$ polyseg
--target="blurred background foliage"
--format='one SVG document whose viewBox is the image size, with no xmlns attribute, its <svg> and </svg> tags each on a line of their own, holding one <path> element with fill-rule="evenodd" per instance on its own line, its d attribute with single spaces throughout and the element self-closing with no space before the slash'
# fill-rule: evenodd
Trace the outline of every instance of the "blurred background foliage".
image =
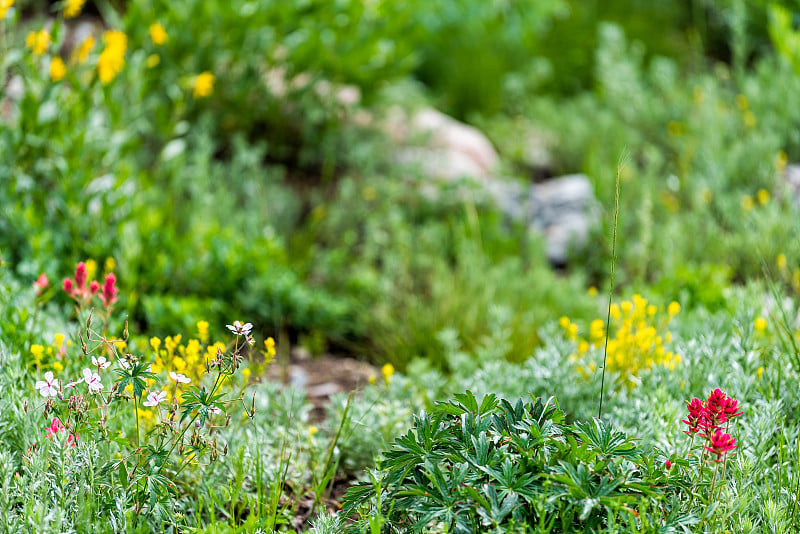
<svg viewBox="0 0 800 534">
<path fill-rule="evenodd" d="M 650 286 L 653 294 L 691 306 L 725 308 L 724 287 L 760 274 L 764 265 L 784 253 L 791 272 L 800 257 L 795 208 L 780 179 L 787 162 L 800 160 L 800 108 L 792 104 L 800 90 L 798 2 L 679 0 L 655 2 L 640 0 L 423 0 L 181 1 L 134 0 L 125 2 L 88 2 L 83 13 L 128 35 L 125 67 L 111 84 L 103 85 L 88 66 L 68 63 L 67 83 L 53 83 L 48 76 L 49 59 L 65 44 L 56 2 L 18 2 L 13 19 L 0 22 L 4 49 L 0 54 L 5 115 L 0 127 L 0 253 L 20 279 L 32 280 L 43 270 L 58 281 L 80 260 L 114 258 L 125 306 L 138 326 L 155 335 L 189 329 L 200 318 L 219 325 L 236 317 L 255 322 L 270 336 L 282 331 L 313 342 L 316 351 L 331 349 L 403 366 L 419 356 L 447 368 L 439 334 L 455 331 L 467 351 L 482 344 L 499 323 L 509 334 L 503 357 L 519 361 L 534 353 L 542 323 L 563 314 L 588 320 L 599 305 L 586 289 L 607 285 L 615 172 L 621 154 L 628 155 L 623 172 L 618 258 L 619 291 Z M 444 193 L 436 201 L 419 192 L 424 178 L 398 163 L 392 142 L 376 124 L 389 108 L 430 104 L 487 132 L 504 161 L 503 171 L 521 180 L 531 180 L 520 160 L 521 127 L 544 132 L 551 141 L 551 175 L 580 171 L 589 175 L 604 213 L 590 245 L 557 274 L 547 264 L 540 240 L 507 221 L 490 206 Z M 54 44 L 45 56 L 32 55 L 23 47 L 27 31 L 36 30 L 51 19 Z M 192 94 L 193 82 L 202 71 L 215 74 L 213 92 L 203 99 Z M 156 45 L 148 32 L 154 22 L 163 25 L 169 39 Z M 22 80 L 25 92 L 10 100 L 13 80 Z"/>
</svg>

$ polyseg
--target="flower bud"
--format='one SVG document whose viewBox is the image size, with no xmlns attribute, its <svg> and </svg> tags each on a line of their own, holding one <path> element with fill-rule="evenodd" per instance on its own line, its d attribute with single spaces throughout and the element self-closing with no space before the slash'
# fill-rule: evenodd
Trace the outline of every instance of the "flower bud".
<svg viewBox="0 0 800 534">
<path fill-rule="evenodd" d="M 73 281 L 69 278 L 64 278 L 62 282 L 62 287 L 63 291 L 64 291 L 71 296 L 74 294 L 74 290 L 75 290 L 73 283 Z"/>
<path fill-rule="evenodd" d="M 86 266 L 84 262 L 79 262 L 76 267 L 75 276 L 75 282 L 78 289 L 83 289 L 87 278 L 87 271 Z"/>
</svg>

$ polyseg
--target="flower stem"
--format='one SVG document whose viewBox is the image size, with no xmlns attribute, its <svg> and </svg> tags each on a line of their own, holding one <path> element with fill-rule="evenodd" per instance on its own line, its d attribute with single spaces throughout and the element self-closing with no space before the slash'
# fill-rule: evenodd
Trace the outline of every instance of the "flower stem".
<svg viewBox="0 0 800 534">
<path fill-rule="evenodd" d="M 711 484 L 711 490 L 709 493 L 709 501 L 707 504 L 701 519 L 701 526 L 704 521 L 709 508 L 710 508 L 713 497 L 716 478 L 719 466 L 719 462 L 717 462 Z"/>
</svg>

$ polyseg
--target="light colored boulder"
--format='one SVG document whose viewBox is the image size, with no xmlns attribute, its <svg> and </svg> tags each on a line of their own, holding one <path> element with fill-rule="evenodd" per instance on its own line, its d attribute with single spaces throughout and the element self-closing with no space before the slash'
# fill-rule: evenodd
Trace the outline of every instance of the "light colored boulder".
<svg viewBox="0 0 800 534">
<path fill-rule="evenodd" d="M 426 108 L 417 112 L 412 119 L 412 125 L 415 132 L 421 134 L 430 136 L 428 146 L 447 150 L 465 155 L 486 173 L 491 173 L 497 170 L 499 163 L 499 157 L 491 143 L 484 134 L 475 128 L 460 122 L 432 108 Z"/>
</svg>

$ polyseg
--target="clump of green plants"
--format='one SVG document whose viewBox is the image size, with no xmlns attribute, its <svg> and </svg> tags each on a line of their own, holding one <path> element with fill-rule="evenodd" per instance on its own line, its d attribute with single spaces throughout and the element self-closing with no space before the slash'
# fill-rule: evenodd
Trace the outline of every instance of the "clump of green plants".
<svg viewBox="0 0 800 534">
<path fill-rule="evenodd" d="M 444 532 L 569 532 L 574 530 L 611 532 L 633 528 L 643 532 L 656 532 L 671 521 L 664 496 L 668 478 L 662 460 L 600 419 L 568 425 L 555 399 L 511 403 L 489 394 L 479 400 L 469 391 L 416 417 L 412 429 L 385 452 L 370 481 L 353 486 L 345 496 L 343 514 L 361 516 L 353 531 L 366 530 L 370 525 L 386 524 L 419 532 L 429 530 Z"/>
<path fill-rule="evenodd" d="M 255 342 L 251 334 L 253 324 L 236 321 L 226 327 L 234 335 L 231 343 L 216 343 L 205 356 L 204 373 L 189 368 L 187 373 L 155 369 L 159 357 L 130 349 L 127 321 L 120 337 L 108 337 L 108 325 L 118 294 L 114 273 L 108 273 L 102 286 L 89 278 L 85 262 L 76 266 L 75 277 L 63 279 L 62 290 L 75 300 L 77 317 L 84 321 L 74 345 L 60 347 L 50 363 L 35 358 L 43 351 L 31 348 L 36 368 L 49 367 L 33 385 L 43 403 L 24 405 L 33 419 L 41 419 L 44 438 L 30 442 L 21 458 L 23 475 L 17 479 L 17 489 L 29 484 L 40 488 L 37 494 L 43 510 L 63 512 L 86 505 L 81 499 L 92 500 L 91 510 L 108 517 L 113 529 L 140 528 L 143 522 L 185 524 L 184 516 L 175 514 L 175 503 L 182 493 L 181 486 L 230 452 L 222 430 L 228 427 L 239 403 L 246 419 L 255 417 L 255 397 L 248 407 L 238 376 Z M 102 328 L 96 328 L 94 301 L 101 303 Z M 74 524 L 66 517 L 54 522 L 64 526 Z M 38 292 L 45 281 L 40 277 L 35 285 Z"/>
</svg>

